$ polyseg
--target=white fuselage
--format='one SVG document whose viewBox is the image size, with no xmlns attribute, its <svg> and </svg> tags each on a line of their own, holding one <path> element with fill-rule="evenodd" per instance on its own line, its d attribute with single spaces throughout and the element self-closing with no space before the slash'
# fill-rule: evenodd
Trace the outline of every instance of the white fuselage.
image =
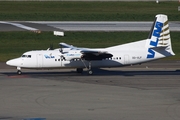
<svg viewBox="0 0 180 120">
<path fill-rule="evenodd" d="M 88 62 L 90 61 L 87 61 L 77 58 L 71 60 L 67 60 L 62 58 L 62 53 L 57 49 L 55 50 L 43 50 L 31 51 L 24 53 L 21 57 L 17 58 L 7 61 L 7 64 L 11 66 L 14 66 L 22 68 L 36 68 L 48 68 L 46 69 L 55 68 L 84 68 L 88 66 Z M 154 59 L 146 59 L 148 48 L 144 47 L 146 40 L 143 40 L 141 41 L 116 46 L 103 49 L 90 49 L 92 50 L 96 50 L 107 51 L 113 55 L 113 57 L 101 60 L 97 60 L 91 61 L 91 67 L 118 67 L 127 65 L 136 64 L 149 61 Z M 160 58 L 164 57 L 164 56 L 160 54 L 156 54 L 157 57 L 154 58 L 156 59 Z M 137 47 L 132 47 L 135 46 Z"/>
</svg>

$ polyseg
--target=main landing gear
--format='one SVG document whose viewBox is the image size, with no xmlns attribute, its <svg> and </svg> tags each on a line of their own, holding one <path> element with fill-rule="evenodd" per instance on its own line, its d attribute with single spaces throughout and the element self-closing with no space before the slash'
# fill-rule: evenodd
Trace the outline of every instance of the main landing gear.
<svg viewBox="0 0 180 120">
<path fill-rule="evenodd" d="M 91 75 L 93 74 L 93 71 L 91 69 L 91 61 L 88 61 L 88 68 L 84 62 L 84 60 L 82 60 L 82 61 L 84 65 L 87 70 L 88 74 Z M 75 70 L 79 73 L 82 73 L 83 72 L 83 68 L 77 68 L 77 70 Z"/>
<path fill-rule="evenodd" d="M 83 68 L 77 68 L 76 71 L 78 73 L 82 73 L 83 72 Z"/>
<path fill-rule="evenodd" d="M 76 71 L 78 73 L 82 73 L 83 72 L 83 68 L 77 68 Z M 93 74 L 92 70 L 90 70 L 87 68 L 89 70 L 87 71 L 89 75 L 92 75 Z"/>
<path fill-rule="evenodd" d="M 92 70 L 88 70 L 88 74 L 91 75 L 93 74 Z"/>
<path fill-rule="evenodd" d="M 89 67 L 87 68 L 88 70 L 88 74 L 90 75 L 94 74 L 93 73 L 91 69 L 91 61 L 89 61 Z"/>
</svg>

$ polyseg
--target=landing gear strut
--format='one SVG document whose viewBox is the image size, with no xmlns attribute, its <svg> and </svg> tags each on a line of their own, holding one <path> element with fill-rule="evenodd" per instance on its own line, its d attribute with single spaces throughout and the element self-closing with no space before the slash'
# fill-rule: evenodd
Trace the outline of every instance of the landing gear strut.
<svg viewBox="0 0 180 120">
<path fill-rule="evenodd" d="M 90 75 L 94 74 L 93 73 L 91 69 L 91 61 L 89 61 L 88 74 Z"/>
<path fill-rule="evenodd" d="M 17 67 L 17 74 L 20 75 L 22 74 L 21 69 L 20 67 Z"/>
<path fill-rule="evenodd" d="M 91 61 L 88 61 L 89 65 L 88 63 L 88 68 L 86 65 L 83 59 L 80 60 L 83 62 L 83 63 L 88 72 L 89 75 L 92 75 L 93 73 L 91 69 Z"/>
</svg>

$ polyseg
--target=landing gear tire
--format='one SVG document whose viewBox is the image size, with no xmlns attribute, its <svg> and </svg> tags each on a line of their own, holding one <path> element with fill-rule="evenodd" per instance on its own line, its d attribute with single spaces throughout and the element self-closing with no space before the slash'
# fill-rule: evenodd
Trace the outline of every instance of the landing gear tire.
<svg viewBox="0 0 180 120">
<path fill-rule="evenodd" d="M 94 74 L 93 73 L 92 70 L 89 70 L 88 73 L 90 75 Z"/>
<path fill-rule="evenodd" d="M 76 69 L 77 73 L 82 73 L 83 71 L 83 69 L 82 68 L 78 68 Z"/>
<path fill-rule="evenodd" d="M 17 72 L 18 75 L 21 75 L 22 73 L 19 69 Z"/>
</svg>

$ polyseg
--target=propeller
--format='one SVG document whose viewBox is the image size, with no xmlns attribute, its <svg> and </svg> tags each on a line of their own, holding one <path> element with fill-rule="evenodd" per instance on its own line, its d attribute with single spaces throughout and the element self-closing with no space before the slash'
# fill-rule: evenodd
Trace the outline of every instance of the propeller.
<svg viewBox="0 0 180 120">
<path fill-rule="evenodd" d="M 63 53 L 63 47 L 60 43 L 60 47 L 59 51 L 62 55 Z"/>
</svg>

